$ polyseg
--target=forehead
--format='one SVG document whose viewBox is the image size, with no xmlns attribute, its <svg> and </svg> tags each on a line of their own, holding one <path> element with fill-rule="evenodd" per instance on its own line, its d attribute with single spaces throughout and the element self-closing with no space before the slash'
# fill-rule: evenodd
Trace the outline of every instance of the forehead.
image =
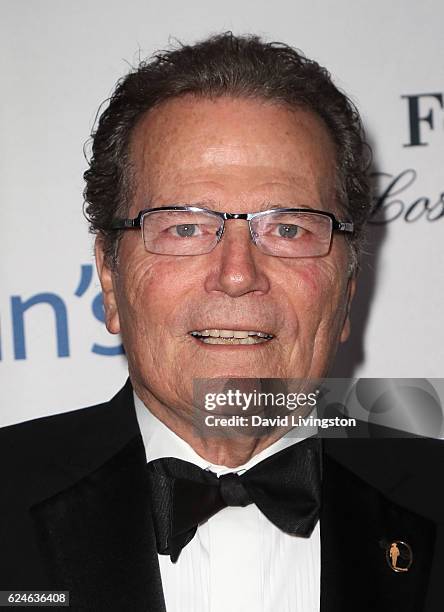
<svg viewBox="0 0 444 612">
<path fill-rule="evenodd" d="M 200 199 L 209 202 L 229 196 L 233 198 L 282 199 L 303 204 L 324 204 L 326 208 L 332 208 L 332 191 L 334 191 L 336 160 L 334 144 L 322 119 L 306 109 L 291 109 L 286 106 L 255 99 L 221 97 L 214 99 L 199 98 L 189 95 L 170 100 L 151 110 L 140 120 L 133 133 L 130 149 L 136 180 L 136 201 L 151 199 L 159 203 L 171 201 Z"/>
</svg>

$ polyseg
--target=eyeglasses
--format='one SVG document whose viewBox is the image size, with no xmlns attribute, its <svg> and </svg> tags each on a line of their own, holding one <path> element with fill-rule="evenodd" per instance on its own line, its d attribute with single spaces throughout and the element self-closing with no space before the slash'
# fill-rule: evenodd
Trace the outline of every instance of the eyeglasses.
<svg viewBox="0 0 444 612">
<path fill-rule="evenodd" d="M 134 219 L 118 219 L 113 222 L 112 229 L 120 230 L 141 228 L 144 245 L 147 251 L 156 254 L 185 256 L 206 254 L 212 251 L 223 237 L 226 219 L 247 220 L 252 241 L 265 254 L 281 257 L 296 258 L 325 256 L 329 252 L 334 231 L 345 233 L 354 233 L 353 223 L 338 221 L 333 213 L 304 208 L 275 208 L 261 212 L 251 213 L 224 213 L 194 206 L 173 206 L 143 209 Z"/>
</svg>

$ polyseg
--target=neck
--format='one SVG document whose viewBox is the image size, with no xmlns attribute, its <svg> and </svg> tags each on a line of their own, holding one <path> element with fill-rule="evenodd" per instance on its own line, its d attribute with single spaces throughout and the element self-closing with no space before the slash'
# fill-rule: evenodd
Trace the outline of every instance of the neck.
<svg viewBox="0 0 444 612">
<path fill-rule="evenodd" d="M 222 465 L 232 469 L 245 464 L 252 458 L 283 436 L 289 428 L 280 426 L 269 428 L 248 426 L 248 424 L 240 424 L 239 420 L 233 422 L 229 425 L 216 420 L 219 416 L 206 411 L 197 411 L 190 406 L 188 409 L 168 406 L 159 401 L 149 390 L 134 384 L 134 390 L 139 398 L 150 412 L 179 437 L 191 446 L 198 455 L 213 465 Z M 212 425 L 208 424 L 207 418 L 211 419 Z M 238 415 L 246 420 L 245 415 Z M 228 415 L 222 418 L 228 419 Z"/>
</svg>

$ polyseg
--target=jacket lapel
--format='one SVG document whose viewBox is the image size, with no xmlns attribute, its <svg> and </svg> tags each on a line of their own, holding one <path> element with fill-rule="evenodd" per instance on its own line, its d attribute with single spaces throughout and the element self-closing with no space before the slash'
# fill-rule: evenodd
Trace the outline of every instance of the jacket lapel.
<svg viewBox="0 0 444 612">
<path fill-rule="evenodd" d="M 126 444 L 121 450 L 99 468 L 67 489 L 35 505 L 30 511 L 34 519 L 42 554 L 53 582 L 58 588 L 71 591 L 71 607 L 77 611 L 112 611 L 131 610 L 137 612 L 165 612 L 165 606 L 149 502 L 145 471 L 146 459 L 142 440 L 140 434 Z"/>
<path fill-rule="evenodd" d="M 357 610 L 361 612 L 387 612 L 395 610 L 406 612 L 424 611 L 432 564 L 436 534 L 435 522 L 393 501 L 393 497 L 398 487 L 405 487 L 406 474 L 399 474 L 397 479 L 390 469 L 382 470 L 384 483 L 382 489 L 368 483 L 332 457 L 327 450 L 324 454 L 323 477 L 323 492 L 321 516 L 321 612 Z M 389 550 L 395 541 L 401 553 L 409 552 L 400 542 L 408 543 L 412 553 L 412 563 L 408 571 L 394 571 Z M 378 461 L 378 448 L 373 445 L 372 456 L 374 461 Z M 325 446 L 330 449 L 342 441 L 331 441 Z M 399 566 L 405 565 L 400 558 Z M 389 489 L 390 497 L 384 489 Z M 341 443 L 349 444 L 350 440 Z"/>
</svg>

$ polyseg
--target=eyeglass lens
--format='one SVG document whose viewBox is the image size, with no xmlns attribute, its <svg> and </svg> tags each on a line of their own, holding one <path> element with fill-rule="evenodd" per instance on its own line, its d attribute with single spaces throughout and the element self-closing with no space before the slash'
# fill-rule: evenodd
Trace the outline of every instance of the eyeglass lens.
<svg viewBox="0 0 444 612">
<path fill-rule="evenodd" d="M 277 212 L 262 216 L 252 219 L 252 226 L 257 246 L 264 252 L 271 255 L 283 257 L 311 257 L 324 255 L 328 252 L 331 240 L 332 222 L 329 217 L 314 213 L 282 213 Z"/>
</svg>

